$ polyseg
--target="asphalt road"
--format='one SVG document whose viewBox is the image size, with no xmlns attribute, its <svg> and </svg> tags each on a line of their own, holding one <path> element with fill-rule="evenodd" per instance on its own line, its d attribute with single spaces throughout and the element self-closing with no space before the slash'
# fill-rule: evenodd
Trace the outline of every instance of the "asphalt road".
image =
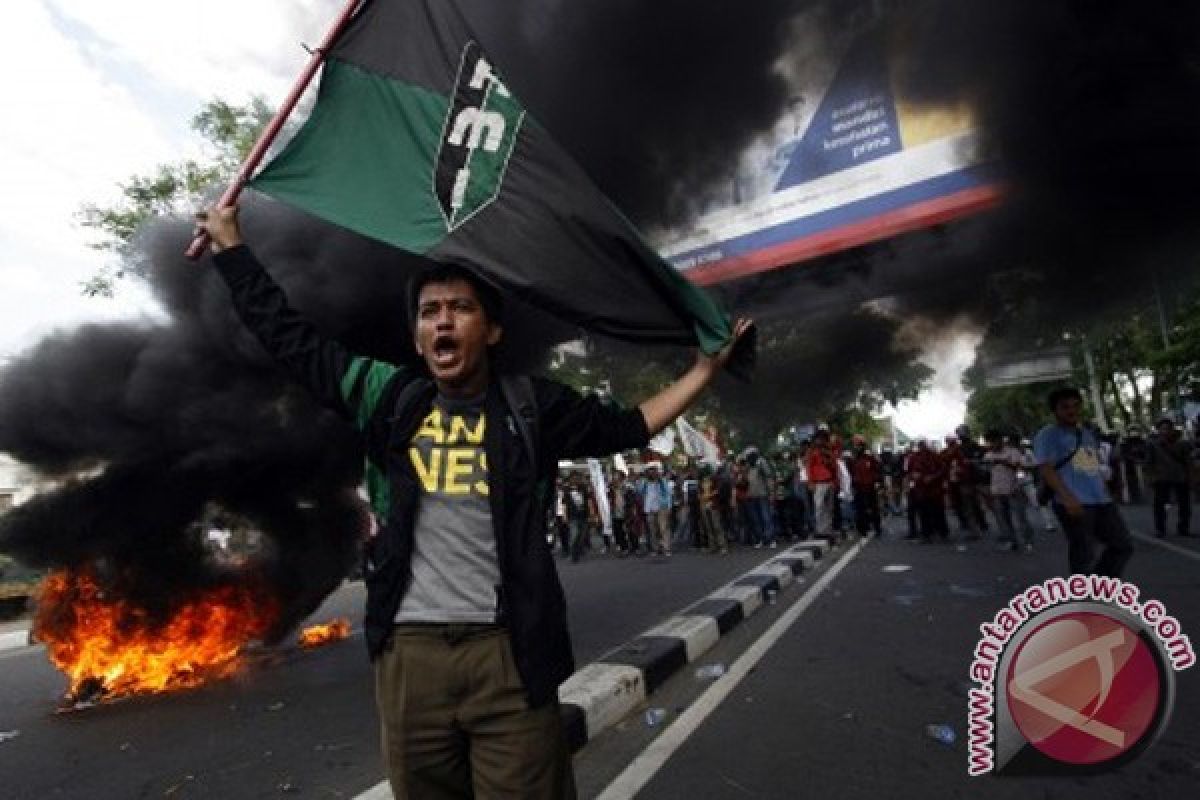
<svg viewBox="0 0 1200 800">
<path fill-rule="evenodd" d="M 381 780 L 370 675 L 360 632 L 347 641 L 306 653 L 292 649 L 256 653 L 238 677 L 193 691 L 131 699 L 68 715 L 54 713 L 64 686 L 63 678 L 49 665 L 41 647 L 0 653 L 0 732 L 19 731 L 16 737 L 0 743 L 0 798 L 77 798 L 125 800 L 132 798 L 257 798 L 296 794 L 309 797 L 352 797 Z M 742 550 L 724 557 L 679 552 L 672 559 L 592 557 L 577 565 L 561 563 L 578 663 L 585 664 L 769 557 L 769 551 Z M 313 619 L 320 622 L 338 614 L 361 620 L 362 585 L 349 584 L 333 595 Z"/>
<path fill-rule="evenodd" d="M 1064 570 L 1065 546 L 1059 534 L 1039 535 L 1037 552 L 1027 556 L 993 551 L 988 543 L 955 546 L 911 544 L 893 535 L 868 543 L 731 691 L 657 770 L 644 772 L 640 798 L 917 798 L 970 797 L 1108 798 L 1192 796 L 1200 782 L 1200 667 L 1177 674 L 1177 703 L 1167 733 L 1146 755 L 1117 773 L 1080 779 L 967 778 L 964 740 L 968 660 L 983 623 L 1016 592 Z M 369 675 L 358 636 L 318 651 L 260 653 L 239 677 L 196 691 L 130 700 L 72 715 L 53 714 L 63 682 L 37 649 L 0 654 L 0 731 L 20 730 L 19 737 L 0 743 L 0 798 L 272 797 L 353 797 L 381 780 Z M 562 564 L 578 661 L 590 661 L 770 556 L 750 549 L 724 558 L 680 553 L 671 560 L 593 558 L 580 565 Z M 637 714 L 590 743 L 575 759 L 581 797 L 596 797 L 662 734 L 703 700 L 711 685 L 688 668 L 666 683 L 649 701 L 668 715 L 665 724 L 649 728 Z M 1165 604 L 1200 642 L 1200 560 L 1141 541 L 1127 576 Z M 829 561 L 720 641 L 702 662 L 734 665 L 829 569 Z M 351 584 L 334 595 L 318 619 L 341 613 L 357 619 L 362 588 Z M 928 723 L 948 723 L 960 736 L 952 748 L 933 741 L 923 733 Z M 1168 543 L 1200 555 L 1200 541 L 1171 538 Z M 1129 513 L 1134 528 L 1146 530 L 1146 513 L 1141 508 Z M 907 572 L 883 572 L 883 566 L 910 565 Z"/>
<path fill-rule="evenodd" d="M 645 800 L 695 800 L 699 798 L 1087 798 L 1176 798 L 1195 796 L 1200 784 L 1200 666 L 1177 674 L 1177 701 L 1168 729 L 1151 750 L 1116 773 L 1082 778 L 967 778 L 965 733 L 969 659 L 979 635 L 978 627 L 1020 590 L 1065 571 L 1065 546 L 1060 534 L 1039 535 L 1038 550 L 1031 556 L 995 552 L 987 544 L 972 544 L 962 553 L 953 546 L 913 544 L 893 537 L 872 541 L 768 652 L 754 669 L 689 737 L 637 795 Z M 1200 646 L 1200 561 L 1140 540 L 1126 577 L 1143 588 L 1143 597 L 1157 597 L 1180 619 L 1195 644 Z M 626 764 L 597 764 L 596 754 L 622 752 L 626 760 L 645 750 L 656 731 L 633 723 L 590 745 L 578 762 L 586 796 L 595 796 Z M 696 701 L 705 685 L 689 673 L 672 680 L 655 700 L 675 717 Z M 926 737 L 924 727 L 931 723 L 949 723 L 960 737 L 952 748 Z M 726 651 L 710 653 L 706 662 L 739 656 L 735 642 L 721 642 Z M 1139 509 L 1128 515 L 1135 529 L 1147 530 L 1147 514 Z M 1199 554 L 1198 541 L 1172 538 L 1168 542 Z M 906 573 L 883 572 L 888 565 L 911 565 Z"/>
</svg>

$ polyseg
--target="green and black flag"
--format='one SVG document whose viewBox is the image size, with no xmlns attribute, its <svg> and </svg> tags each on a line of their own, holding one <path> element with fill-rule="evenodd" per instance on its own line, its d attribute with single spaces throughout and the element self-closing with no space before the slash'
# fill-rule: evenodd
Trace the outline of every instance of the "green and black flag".
<svg viewBox="0 0 1200 800">
<path fill-rule="evenodd" d="M 452 0 L 367 0 L 329 53 L 317 102 L 309 119 L 287 147 L 250 183 L 254 188 L 338 225 L 430 259 L 471 265 L 506 289 L 568 321 L 601 334 L 635 342 L 695 344 L 711 354 L 728 342 L 733 329 L 712 299 L 659 257 L 573 160 L 529 114 L 503 80 Z M 740 368 L 747 369 L 753 350 L 747 346 Z"/>
</svg>

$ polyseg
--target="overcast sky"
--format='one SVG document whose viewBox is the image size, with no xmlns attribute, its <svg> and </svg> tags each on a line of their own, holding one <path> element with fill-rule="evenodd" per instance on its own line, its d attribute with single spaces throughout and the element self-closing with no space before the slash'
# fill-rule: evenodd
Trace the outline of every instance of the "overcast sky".
<svg viewBox="0 0 1200 800">
<path fill-rule="evenodd" d="M 135 283 L 124 284 L 114 300 L 83 298 L 79 287 L 107 258 L 87 247 L 95 237 L 76 223 L 76 214 L 85 202 L 113 202 L 119 181 L 161 163 L 200 153 L 200 145 L 187 123 L 204 101 L 217 95 L 238 102 L 258 91 L 278 100 L 307 57 L 299 43 L 318 38 L 333 0 L 208 0 L 201 5 L 144 0 L 8 0 L 0 13 L 8 38 L 0 53 L 0 108 L 0 168 L 4 189 L 0 194 L 0 356 L 11 356 L 56 327 L 76 325 L 81 319 L 108 319 L 152 313 L 153 303 Z"/>
<path fill-rule="evenodd" d="M 0 172 L 4 187 L 0 195 L 0 360 L 21 351 L 55 328 L 75 326 L 84 320 L 153 316 L 154 302 L 133 282 L 122 284 L 114 299 L 85 298 L 79 287 L 108 257 L 87 247 L 93 236 L 75 220 L 83 203 L 115 201 L 119 181 L 162 163 L 202 153 L 201 144 L 188 128 L 188 121 L 205 100 L 218 96 L 238 103 L 259 92 L 276 104 L 308 57 L 300 43 L 316 44 L 341 0 L 208 0 L 199 4 L 142 0 L 8 0 L 0 13 L 8 38 L 0 53 L 0 109 Z M 935 387 L 917 403 L 903 403 L 896 417 L 901 428 L 912 435 L 943 435 L 948 421 L 961 419 L 964 405 L 958 375 L 971 362 L 972 341 L 958 338 L 929 353 L 929 362 L 940 370 Z"/>
</svg>

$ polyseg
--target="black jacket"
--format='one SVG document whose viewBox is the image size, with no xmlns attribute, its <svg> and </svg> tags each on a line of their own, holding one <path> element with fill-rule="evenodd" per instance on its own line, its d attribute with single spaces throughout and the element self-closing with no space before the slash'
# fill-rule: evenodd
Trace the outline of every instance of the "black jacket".
<svg viewBox="0 0 1200 800">
<path fill-rule="evenodd" d="M 284 294 L 245 246 L 224 251 L 214 258 L 219 271 L 230 288 L 238 315 L 271 355 L 292 377 L 309 388 L 321 403 L 341 414 L 363 434 L 367 457 L 367 485 L 381 528 L 372 544 L 367 575 L 366 640 L 372 660 L 386 648 L 392 634 L 394 616 L 410 583 L 415 518 L 421 491 L 409 459 L 404 456 L 421 420 L 428 414 L 437 389 L 421 369 L 394 366 L 352 354 L 336 342 L 322 337 L 312 325 L 290 308 Z M 519 429 L 497 381 L 488 388 L 484 410 L 487 420 L 484 443 L 488 466 L 489 497 L 501 577 L 501 615 L 511 637 L 516 662 L 532 707 L 555 701 L 558 685 L 574 671 L 564 598 L 553 558 L 543 534 L 544 512 L 537 488 L 539 480 L 554 475 L 558 459 L 604 455 L 619 450 L 644 447 L 650 438 L 640 410 L 624 410 L 551 381 L 535 377 L 532 382 L 539 431 L 538 464 L 532 464 Z"/>
</svg>

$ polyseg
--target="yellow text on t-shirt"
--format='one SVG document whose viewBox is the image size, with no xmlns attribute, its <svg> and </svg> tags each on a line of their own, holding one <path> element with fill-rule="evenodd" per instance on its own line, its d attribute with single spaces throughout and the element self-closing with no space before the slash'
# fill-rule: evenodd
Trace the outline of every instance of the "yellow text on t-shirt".
<svg viewBox="0 0 1200 800">
<path fill-rule="evenodd" d="M 466 418 L 434 408 L 425 419 L 413 439 L 408 455 L 425 492 L 457 496 L 464 496 L 472 493 L 484 497 L 488 496 L 486 453 L 483 446 L 486 419 L 483 415 L 472 425 Z"/>
</svg>

